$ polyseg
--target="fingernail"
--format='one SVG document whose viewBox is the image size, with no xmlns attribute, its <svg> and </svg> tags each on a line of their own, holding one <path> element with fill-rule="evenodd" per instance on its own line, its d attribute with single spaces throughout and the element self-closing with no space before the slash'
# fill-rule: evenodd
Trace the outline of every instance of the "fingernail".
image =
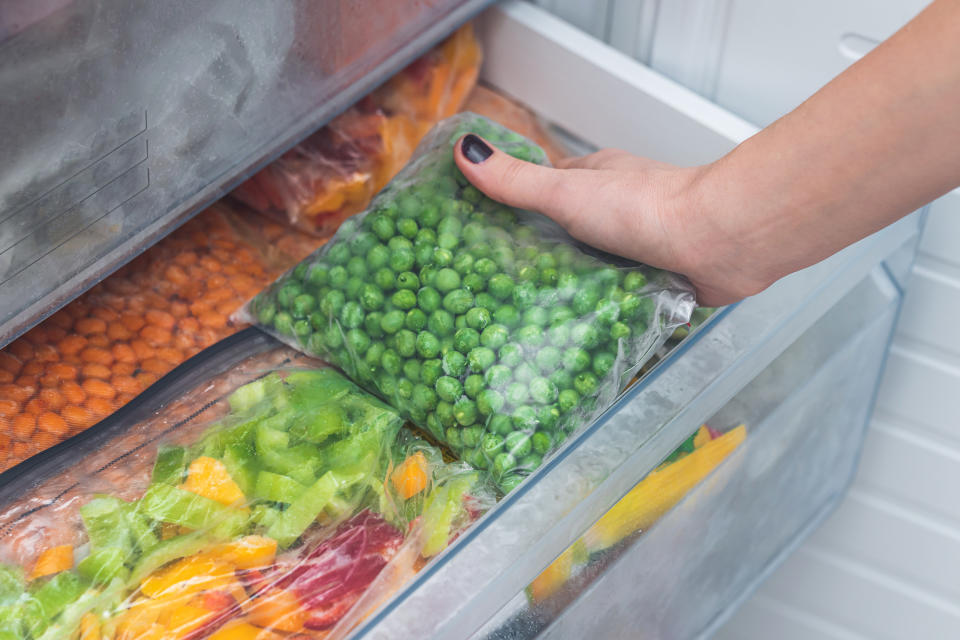
<svg viewBox="0 0 960 640">
<path fill-rule="evenodd" d="M 492 155 L 493 151 L 482 139 L 473 134 L 467 134 L 463 139 L 461 143 L 461 149 L 463 154 L 471 163 L 478 164 L 483 162 Z"/>
</svg>

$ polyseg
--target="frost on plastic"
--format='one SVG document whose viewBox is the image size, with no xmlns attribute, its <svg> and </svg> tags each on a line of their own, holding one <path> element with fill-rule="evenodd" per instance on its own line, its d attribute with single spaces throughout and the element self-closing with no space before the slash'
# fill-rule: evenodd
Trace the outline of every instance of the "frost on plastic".
<svg viewBox="0 0 960 640">
<path fill-rule="evenodd" d="M 345 218 L 362 210 L 372 198 L 409 159 L 419 141 L 436 122 L 457 112 L 476 82 L 482 55 L 471 25 L 467 24 L 439 45 L 401 71 L 381 87 L 238 187 L 231 195 L 253 208 L 288 222 L 303 230 L 323 236 L 329 236 Z"/>
<path fill-rule="evenodd" d="M 289 344 L 336 364 L 362 385 L 373 390 L 476 468 L 489 470 L 502 490 L 511 490 L 567 438 L 606 409 L 641 364 L 650 357 L 676 327 L 687 322 L 695 305 L 691 287 L 681 277 L 611 257 L 579 244 L 542 215 L 510 209 L 487 198 L 467 182 L 453 162 L 451 147 L 465 132 L 477 132 L 520 159 L 546 163 L 544 152 L 525 138 L 475 114 L 460 114 L 440 124 L 422 143 L 411 163 L 378 195 L 366 212 L 345 222 L 330 242 L 284 275 L 245 308 L 246 316 Z"/>
<path fill-rule="evenodd" d="M 132 427 L 61 473 L 33 480 L 25 494 L 8 500 L 0 517 L 0 634 L 6 638 L 142 638 L 215 639 L 271 638 L 294 634 L 339 637 L 397 588 L 493 502 L 477 472 L 462 464 L 444 464 L 439 451 L 403 429 L 400 416 L 331 369 L 291 368 L 291 352 L 281 348 L 205 383 L 150 419 Z"/>
</svg>

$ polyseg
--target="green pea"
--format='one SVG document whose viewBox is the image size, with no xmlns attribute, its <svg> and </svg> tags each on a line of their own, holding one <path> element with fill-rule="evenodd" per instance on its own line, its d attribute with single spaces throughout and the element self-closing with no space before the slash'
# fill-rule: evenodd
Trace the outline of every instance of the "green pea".
<svg viewBox="0 0 960 640">
<path fill-rule="evenodd" d="M 428 329 L 437 336 L 445 336 L 453 333 L 455 320 L 453 316 L 447 311 L 443 309 L 439 309 L 428 315 Z"/>
<path fill-rule="evenodd" d="M 478 330 L 482 330 L 490 324 L 491 320 L 491 314 L 486 308 L 480 307 L 475 307 L 467 310 L 465 320 L 468 327 Z"/>
<path fill-rule="evenodd" d="M 473 266 L 475 273 L 487 280 L 497 272 L 497 265 L 491 258 L 481 258 L 476 260 Z"/>
<path fill-rule="evenodd" d="M 485 388 L 483 376 L 476 374 L 470 374 L 464 381 L 464 393 L 472 399 L 476 399 L 478 396 Z"/>
<path fill-rule="evenodd" d="M 422 286 L 433 287 L 437 271 L 438 272 L 439 268 L 432 264 L 428 264 L 420 269 L 419 275 L 420 281 Z"/>
<path fill-rule="evenodd" d="M 606 326 L 611 325 L 618 320 L 621 312 L 620 304 L 609 298 L 604 298 L 597 302 L 595 309 L 596 317 L 597 321 Z"/>
<path fill-rule="evenodd" d="M 398 220 L 396 224 L 397 231 L 407 238 L 413 240 L 417 235 L 419 231 L 419 227 L 414 219 L 410 218 L 403 218 L 405 219 Z"/>
<path fill-rule="evenodd" d="M 457 422 L 463 426 L 469 426 L 475 423 L 478 416 L 478 412 L 476 404 L 473 400 L 462 396 L 454 405 L 454 416 Z M 470 444 L 464 439 L 464 444 L 468 446 L 476 446 L 476 442 Z"/>
<path fill-rule="evenodd" d="M 480 334 L 474 329 L 466 327 L 457 330 L 454 336 L 454 348 L 461 353 L 466 354 L 480 345 Z"/>
<path fill-rule="evenodd" d="M 529 405 L 523 405 L 515 409 L 513 413 L 513 424 L 515 428 L 527 433 L 531 433 L 536 429 L 538 425 L 536 409 Z"/>
<path fill-rule="evenodd" d="M 420 287 L 420 281 L 417 275 L 410 271 L 405 271 L 398 274 L 396 278 L 396 285 L 397 289 L 404 290 L 418 291 Z"/>
<path fill-rule="evenodd" d="M 445 435 L 446 437 L 446 442 L 454 449 L 458 449 L 463 446 L 460 434 L 460 429 L 452 427 L 446 429 Z M 439 409 L 437 413 L 439 417 Z"/>
<path fill-rule="evenodd" d="M 360 327 L 363 322 L 365 315 L 363 309 L 360 304 L 354 301 L 349 301 L 344 304 L 340 314 L 340 321 L 344 327 L 351 329 Z"/>
<path fill-rule="evenodd" d="M 412 397 L 412 401 L 417 408 L 426 411 L 431 411 L 437 406 L 437 395 L 433 389 L 421 383 L 414 386 Z"/>
<path fill-rule="evenodd" d="M 524 477 L 518 474 L 507 473 L 499 479 L 498 485 L 502 491 L 506 494 L 512 491 L 523 482 Z"/>
<path fill-rule="evenodd" d="M 439 270 L 436 275 L 434 280 L 434 284 L 437 290 L 442 293 L 446 293 L 454 290 L 460 287 L 461 282 L 461 278 L 459 273 L 453 269 L 445 267 Z"/>
<path fill-rule="evenodd" d="M 443 308 L 453 314 L 464 314 L 474 305 L 474 296 L 467 290 L 462 288 L 451 291 L 444 296 L 443 303 Z"/>
<path fill-rule="evenodd" d="M 363 278 L 367 275 L 367 266 L 365 260 L 359 256 L 353 256 L 348 262 L 346 266 L 347 272 L 352 276 Z"/>
<path fill-rule="evenodd" d="M 583 316 L 593 311 L 599 299 L 599 293 L 594 286 L 586 286 L 575 293 L 571 304 L 574 312 L 579 316 Z"/>
<path fill-rule="evenodd" d="M 596 391 L 598 383 L 596 376 L 592 373 L 588 372 L 583 372 L 574 377 L 574 387 L 581 396 L 586 396 L 590 395 Z"/>
<path fill-rule="evenodd" d="M 580 288 L 579 278 L 575 274 L 563 271 L 561 271 L 558 279 L 557 286 L 558 292 L 562 300 L 571 300 Z"/>
<path fill-rule="evenodd" d="M 492 388 L 501 388 L 509 382 L 512 376 L 511 368 L 502 364 L 495 364 L 488 369 L 484 375 L 484 379 L 487 385 Z"/>
<path fill-rule="evenodd" d="M 441 297 L 438 291 L 431 287 L 422 287 L 417 294 L 417 302 L 419 307 L 426 313 L 430 313 L 439 309 L 441 302 Z"/>
<path fill-rule="evenodd" d="M 450 403 L 454 403 L 460 399 L 463 393 L 463 388 L 460 382 L 456 378 L 449 376 L 441 376 L 435 383 L 436 394 L 443 400 Z"/>
<path fill-rule="evenodd" d="M 517 271 L 517 279 L 523 282 L 534 282 L 538 280 L 538 271 L 533 265 L 524 265 Z"/>
<path fill-rule="evenodd" d="M 413 245 L 411 241 L 404 237 L 395 235 L 389 239 L 387 243 L 388 247 L 392 252 L 408 250 L 412 251 Z"/>
<path fill-rule="evenodd" d="M 376 270 L 373 277 L 374 284 L 383 290 L 388 290 L 394 287 L 395 281 L 395 274 L 389 267 L 383 267 Z"/>
<path fill-rule="evenodd" d="M 469 247 L 484 241 L 486 237 L 486 232 L 484 226 L 476 222 L 472 222 L 464 226 L 461 234 L 465 242 Z"/>
<path fill-rule="evenodd" d="M 603 351 L 597 353 L 593 356 L 592 369 L 595 375 L 599 378 L 603 378 L 604 377 L 613 370 L 616 360 L 616 356 L 610 352 Z"/>
<path fill-rule="evenodd" d="M 613 340 L 617 340 L 629 338 L 631 331 L 627 325 L 621 322 L 615 322 L 611 327 L 609 332 L 610 336 Z"/>
<path fill-rule="evenodd" d="M 324 330 L 324 342 L 326 345 L 328 350 L 336 350 L 342 345 L 343 337 L 340 328 L 335 325 L 331 325 Z"/>
<path fill-rule="evenodd" d="M 467 447 L 472 449 L 479 446 L 481 442 L 483 434 L 483 430 L 478 426 L 471 426 L 466 428 L 461 429 L 460 436 L 464 447 Z"/>
<path fill-rule="evenodd" d="M 502 413 L 498 413 L 491 416 L 488 422 L 488 430 L 493 433 L 503 436 L 513 431 L 513 423 L 510 417 Z"/>
<path fill-rule="evenodd" d="M 548 379 L 555 384 L 560 391 L 567 389 L 571 389 L 573 385 L 573 375 L 570 371 L 561 368 L 554 371 L 548 375 Z"/>
<path fill-rule="evenodd" d="M 391 335 L 396 333 L 404 326 L 405 316 L 403 312 L 395 309 L 387 312 L 383 315 L 380 324 L 382 330 L 386 333 Z"/>
<path fill-rule="evenodd" d="M 483 372 L 495 362 L 496 356 L 492 349 L 481 346 L 472 349 L 468 352 L 467 357 L 471 371 L 478 372 Z"/>
<path fill-rule="evenodd" d="M 359 300 L 360 292 L 365 283 L 362 278 L 355 276 L 351 276 L 344 287 L 344 293 L 349 300 Z"/>
<path fill-rule="evenodd" d="M 506 270 L 510 270 L 513 266 L 515 261 L 515 256 L 513 250 L 508 246 L 504 244 L 500 244 L 492 249 L 491 256 L 490 256 L 499 268 Z M 512 286 L 510 292 L 512 294 Z"/>
<path fill-rule="evenodd" d="M 274 303 L 265 299 L 258 303 L 257 317 L 258 321 L 261 325 L 268 326 L 272 324 L 276 313 L 276 307 Z"/>
<path fill-rule="evenodd" d="M 565 346 L 570 340 L 570 334 L 571 332 L 569 323 L 565 323 L 553 325 L 547 330 L 546 339 L 549 344 L 559 347 Z"/>
<path fill-rule="evenodd" d="M 306 278 L 308 284 L 314 287 L 321 287 L 327 285 L 329 281 L 329 271 L 327 267 L 321 264 L 314 264 L 309 267 Z"/>
<path fill-rule="evenodd" d="M 417 233 L 414 241 L 415 247 L 418 245 L 428 245 L 432 246 L 436 244 L 437 236 L 435 230 L 428 228 L 420 228 Z"/>
<path fill-rule="evenodd" d="M 476 401 L 479 412 L 484 415 L 492 415 L 504 407 L 505 400 L 502 394 L 495 390 L 491 389 L 483 389 L 477 396 Z"/>
<path fill-rule="evenodd" d="M 413 308 L 406 313 L 404 326 L 414 332 L 418 332 L 424 329 L 427 323 L 427 316 L 420 308 Z"/>
<path fill-rule="evenodd" d="M 462 275 L 468 274 L 472 272 L 475 259 L 471 254 L 464 252 L 456 256 L 453 261 L 452 266 L 455 271 Z"/>
<path fill-rule="evenodd" d="M 408 310 L 416 306 L 417 302 L 416 294 L 408 289 L 400 289 L 391 296 L 391 303 L 399 309 Z"/>
<path fill-rule="evenodd" d="M 441 359 L 435 358 L 423 362 L 421 366 L 421 381 L 429 386 L 434 386 L 443 373 Z"/>
<path fill-rule="evenodd" d="M 301 263 L 296 265 L 291 273 L 291 277 L 296 280 L 302 281 L 306 274 L 307 265 L 305 263 Z"/>
<path fill-rule="evenodd" d="M 572 389 L 565 389 L 558 394 L 558 400 L 557 402 L 559 410 L 564 413 L 569 411 L 576 407 L 579 403 L 580 398 L 578 392 Z"/>
<path fill-rule="evenodd" d="M 549 325 L 554 326 L 564 324 L 576 318 L 576 314 L 567 306 L 563 305 L 558 305 L 551 308 L 549 312 Z"/>
<path fill-rule="evenodd" d="M 386 241 L 393 237 L 395 230 L 395 225 L 393 220 L 388 216 L 380 214 L 373 217 L 370 224 L 370 227 L 373 231 L 381 240 Z"/>
<path fill-rule="evenodd" d="M 308 294 L 300 294 L 294 298 L 291 308 L 291 312 L 294 317 L 301 318 L 305 318 L 313 311 L 316 306 L 316 301 L 312 295 Z"/>
<path fill-rule="evenodd" d="M 309 318 L 310 323 L 314 330 L 321 330 L 329 325 L 329 318 L 321 312 L 317 311 L 311 314 Z"/>
<path fill-rule="evenodd" d="M 402 248 L 391 251 L 389 262 L 390 268 L 396 272 L 410 271 L 415 265 L 415 255 L 413 249 Z"/>
<path fill-rule="evenodd" d="M 382 244 L 376 244 L 368 250 L 366 257 L 366 263 L 369 271 L 375 271 L 386 266 L 388 264 L 390 253 L 388 248 Z"/>
<path fill-rule="evenodd" d="M 308 320 L 304 319 L 296 320 L 293 327 L 294 334 L 302 340 L 312 333 L 312 328 Z"/>
<path fill-rule="evenodd" d="M 277 295 L 277 303 L 282 307 L 287 309 L 291 308 L 296 297 L 302 293 L 302 289 L 298 284 L 292 283 L 286 283 L 279 291 Z"/>
<path fill-rule="evenodd" d="M 396 389 L 397 379 L 392 376 L 385 371 L 381 371 L 376 377 L 376 384 L 381 393 L 392 401 L 396 398 Z"/>
<path fill-rule="evenodd" d="M 537 367 L 545 374 L 549 374 L 559 367 L 562 359 L 562 352 L 559 348 L 547 345 L 538 350 L 534 358 Z"/>
<path fill-rule="evenodd" d="M 542 456 L 547 454 L 553 446 L 552 439 L 549 434 L 542 431 L 538 431 L 532 435 L 531 440 L 532 449 Z"/>
<path fill-rule="evenodd" d="M 495 309 L 500 305 L 493 296 L 486 292 L 484 291 L 475 294 L 475 305 L 489 310 L 491 309 Z"/>
<path fill-rule="evenodd" d="M 433 252 L 432 262 L 439 267 L 447 267 L 452 264 L 453 258 L 452 250 L 441 246 L 437 246 Z M 438 245 L 440 240 L 438 237 Z"/>
<path fill-rule="evenodd" d="M 384 301 L 384 297 L 381 289 L 369 283 L 362 286 L 360 291 L 359 300 L 362 307 L 369 311 L 377 310 L 383 306 Z"/>
<path fill-rule="evenodd" d="M 435 206 L 431 205 L 423 208 L 418 218 L 419 224 L 423 227 L 435 227 L 440 219 L 440 214 L 439 209 Z"/>
<path fill-rule="evenodd" d="M 563 366 L 574 373 L 578 373 L 585 370 L 590 366 L 591 362 L 589 353 L 584 349 L 577 347 L 572 347 L 567 349 L 563 352 L 562 359 Z"/>
<path fill-rule="evenodd" d="M 545 308 L 537 306 L 538 307 L 530 307 L 524 311 L 522 321 L 524 325 L 533 325 L 543 327 L 547 325 L 549 318 L 549 313 Z"/>
<path fill-rule="evenodd" d="M 435 412 L 442 425 L 446 427 L 455 427 L 457 424 L 453 412 L 453 404 L 442 400 L 439 400 Z M 459 433 L 460 429 L 456 429 L 457 433 L 456 443 L 449 438 L 449 430 L 448 433 L 448 441 L 452 445 L 456 447 L 460 440 Z"/>
<path fill-rule="evenodd" d="M 480 448 L 484 455 L 490 459 L 492 459 L 503 450 L 504 442 L 503 437 L 494 433 L 488 433 L 481 439 Z"/>
<path fill-rule="evenodd" d="M 396 333 L 396 349 L 399 354 L 404 357 L 412 357 L 417 351 L 417 334 L 407 329 L 402 329 Z"/>
<path fill-rule="evenodd" d="M 480 337 L 481 344 L 492 349 L 498 349 L 506 343 L 509 336 L 509 331 L 506 326 L 499 324 L 492 324 L 484 329 Z"/>
<path fill-rule="evenodd" d="M 341 289 L 346 286 L 347 281 L 350 276 L 346 269 L 343 265 L 338 265 L 331 268 L 329 278 L 330 286 Z"/>
<path fill-rule="evenodd" d="M 515 285 L 511 277 L 502 273 L 498 273 L 490 277 L 488 284 L 488 292 L 499 300 L 506 300 L 512 296 L 515 288 Z"/>
<path fill-rule="evenodd" d="M 447 216 L 438 223 L 437 228 L 438 235 L 446 233 L 456 236 L 460 235 L 463 226 L 461 220 L 455 216 Z"/>
<path fill-rule="evenodd" d="M 504 443 L 505 450 L 518 458 L 528 455 L 532 450 L 531 434 L 515 431 L 506 436 Z"/>
<path fill-rule="evenodd" d="M 362 329 L 352 329 L 346 333 L 346 341 L 349 348 L 351 348 L 356 357 L 358 357 L 366 352 L 371 344 L 371 339 Z"/>
<path fill-rule="evenodd" d="M 572 326 L 570 339 L 573 344 L 578 345 L 586 349 L 590 349 L 594 348 L 599 344 L 600 336 L 596 327 L 589 323 L 584 322 Z"/>
<path fill-rule="evenodd" d="M 524 350 L 519 344 L 511 342 L 502 346 L 499 351 L 499 356 L 500 362 L 508 367 L 517 367 L 524 359 Z"/>
<path fill-rule="evenodd" d="M 518 459 L 517 468 L 529 472 L 531 472 L 537 469 L 542 463 L 542 457 L 534 452 Z"/>
<path fill-rule="evenodd" d="M 537 371 L 529 362 L 525 361 L 515 367 L 512 372 L 513 378 L 520 382 L 528 383 L 536 377 L 537 377 Z"/>
<path fill-rule="evenodd" d="M 473 293 L 478 293 L 483 291 L 486 286 L 485 280 L 477 274 L 473 273 L 469 273 L 463 277 L 463 287 Z"/>
<path fill-rule="evenodd" d="M 465 315 L 457 315 L 455 318 L 455 329 L 458 330 L 464 328 L 468 328 L 468 327 Z"/>
<path fill-rule="evenodd" d="M 502 478 L 506 476 L 511 471 L 516 467 L 516 460 L 514 456 L 509 453 L 500 453 L 495 456 L 492 470 L 495 477 Z"/>
<path fill-rule="evenodd" d="M 404 361 L 403 364 L 402 369 L 404 377 L 411 380 L 419 380 L 421 377 L 421 362 L 416 359 L 412 358 Z"/>
<path fill-rule="evenodd" d="M 428 431 L 435 437 L 442 439 L 444 436 L 444 429 L 433 411 L 426 414 L 426 423 Z M 416 397 L 416 390 L 415 395 Z"/>
<path fill-rule="evenodd" d="M 442 358 L 443 371 L 449 376 L 461 377 L 465 371 L 467 362 L 464 354 L 456 350 L 451 350 L 444 354 Z"/>
<path fill-rule="evenodd" d="M 548 404 L 553 402 L 557 399 L 558 393 L 558 389 L 556 385 L 544 377 L 535 377 L 530 382 L 529 386 L 531 399 L 540 404 Z"/>
<path fill-rule="evenodd" d="M 326 260 L 330 263 L 336 265 L 343 265 L 350 259 L 350 252 L 348 246 L 343 243 L 332 245 L 326 255 Z"/>
<path fill-rule="evenodd" d="M 526 346 L 537 347 L 541 345 L 544 341 L 544 333 L 542 328 L 536 325 L 526 325 L 517 330 L 516 335 L 517 341 L 521 344 Z"/>
<path fill-rule="evenodd" d="M 528 389 L 527 385 L 520 382 L 512 382 L 506 387 L 505 394 L 506 401 L 513 406 L 521 405 L 528 399 Z"/>
<path fill-rule="evenodd" d="M 416 337 L 416 351 L 422 358 L 433 358 L 439 354 L 440 350 L 440 343 L 437 337 L 428 331 L 421 331 Z"/>
<path fill-rule="evenodd" d="M 410 380 L 403 378 L 396 381 L 396 395 L 403 400 L 409 400 L 413 397 L 414 385 Z"/>
<path fill-rule="evenodd" d="M 537 302 L 537 290 L 535 286 L 532 282 L 522 282 L 515 287 L 512 293 L 513 304 L 519 309 L 525 309 L 533 305 Z"/>
</svg>

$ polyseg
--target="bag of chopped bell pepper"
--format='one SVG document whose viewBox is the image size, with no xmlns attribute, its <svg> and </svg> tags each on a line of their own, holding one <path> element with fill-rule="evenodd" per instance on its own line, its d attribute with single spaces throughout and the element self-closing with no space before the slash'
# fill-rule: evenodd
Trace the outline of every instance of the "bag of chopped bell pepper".
<svg viewBox="0 0 960 640">
<path fill-rule="evenodd" d="M 229 318 L 248 298 L 317 247 L 320 242 L 256 215 L 217 203 L 0 351 L 0 472 L 90 426 L 117 410 L 187 358 L 241 328 Z"/>
<path fill-rule="evenodd" d="M 515 157 L 545 163 L 544 152 L 526 139 L 475 114 L 460 114 L 440 124 L 423 142 L 412 162 L 379 194 L 365 213 L 348 220 L 325 246 L 293 268 L 250 302 L 240 315 L 301 350 L 332 362 L 450 447 L 469 464 L 489 471 L 504 492 L 513 488 L 568 437 L 607 409 L 635 371 L 678 326 L 687 322 L 695 305 L 692 287 L 682 277 L 602 254 L 572 240 L 563 230 L 542 215 L 512 209 L 490 200 L 466 181 L 453 162 L 452 146 L 465 132 L 478 132 Z"/>
<path fill-rule="evenodd" d="M 469 23 L 396 75 L 385 84 L 235 189 L 232 196 L 258 211 L 272 215 L 301 229 L 325 237 L 331 235 L 343 219 L 364 209 L 370 200 L 408 160 L 419 141 L 436 122 L 455 113 L 475 85 L 481 59 L 481 49 Z"/>
<path fill-rule="evenodd" d="M 438 450 L 404 429 L 398 414 L 335 372 L 250 329 L 221 342 L 173 372 L 165 381 L 106 421 L 0 477 L 0 637 L 41 639 L 66 637 L 214 639 L 245 638 L 319 632 L 338 637 L 443 548 L 494 501 L 479 474 L 463 463 L 445 464 Z"/>
</svg>

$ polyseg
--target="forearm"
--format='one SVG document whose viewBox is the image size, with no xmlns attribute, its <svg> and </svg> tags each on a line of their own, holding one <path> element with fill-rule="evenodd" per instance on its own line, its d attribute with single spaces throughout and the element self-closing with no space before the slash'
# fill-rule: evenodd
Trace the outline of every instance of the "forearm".
<svg viewBox="0 0 960 640">
<path fill-rule="evenodd" d="M 698 234 L 688 224 L 702 255 L 722 244 L 731 255 L 711 257 L 719 262 L 734 260 L 762 286 L 798 269 L 806 267 L 877 230 L 960 184 L 960 0 L 938 0 L 900 31 L 822 89 L 802 105 L 695 176 L 693 215 L 711 215 L 711 224 Z M 743 264 L 745 255 L 754 256 L 750 264 Z M 729 240 L 718 244 L 717 237 Z"/>
</svg>

